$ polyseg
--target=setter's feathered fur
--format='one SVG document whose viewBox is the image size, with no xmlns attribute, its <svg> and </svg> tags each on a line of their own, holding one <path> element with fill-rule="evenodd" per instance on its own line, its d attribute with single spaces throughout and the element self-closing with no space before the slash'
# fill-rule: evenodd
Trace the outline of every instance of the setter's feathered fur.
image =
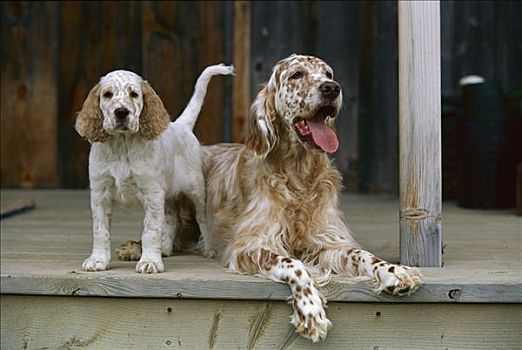
<svg viewBox="0 0 522 350">
<path fill-rule="evenodd" d="M 207 185 L 207 211 L 211 231 L 209 248 L 215 250 L 230 270 L 264 275 L 271 279 L 288 284 L 292 290 L 294 311 L 292 322 L 300 333 L 314 341 L 324 337 L 330 324 L 324 312 L 324 300 L 310 274 L 310 268 L 337 273 L 346 272 L 356 275 L 366 275 L 375 279 L 378 293 L 382 290 L 396 294 L 408 294 L 418 289 L 420 278 L 418 270 L 388 263 L 361 249 L 352 236 L 338 207 L 338 198 L 341 188 L 341 176 L 325 152 L 336 140 L 330 131 L 321 128 L 324 138 L 329 138 L 327 145 L 318 138 L 301 137 L 297 125 L 303 118 L 310 125 L 321 107 L 328 106 L 331 115 L 321 121 L 333 131 L 333 122 L 341 106 L 342 93 L 324 93 L 325 82 L 333 89 L 339 86 L 333 81 L 332 70 L 322 61 L 314 57 L 293 55 L 275 65 L 268 84 L 262 88 L 252 106 L 249 135 L 245 145 L 235 144 L 222 144 L 204 147 L 204 169 Z"/>
</svg>

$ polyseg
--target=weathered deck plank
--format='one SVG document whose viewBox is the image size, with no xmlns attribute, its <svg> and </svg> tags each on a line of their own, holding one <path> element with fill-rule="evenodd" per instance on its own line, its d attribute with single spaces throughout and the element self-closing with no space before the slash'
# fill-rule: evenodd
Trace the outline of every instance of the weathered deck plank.
<svg viewBox="0 0 522 350">
<path fill-rule="evenodd" d="M 2 329 L 1 334 L 2 348 L 70 349 L 84 347 L 100 349 L 157 349 L 162 348 L 193 349 L 416 349 L 516 349 L 521 345 L 522 305 L 476 304 L 453 305 L 443 304 L 385 304 L 329 303 L 328 314 L 334 324 L 325 341 L 315 344 L 296 335 L 288 319 L 292 307 L 283 302 L 273 301 L 234 301 L 145 299 L 141 300 L 120 298 L 90 298 L 10 296 L 2 295 L 1 300 Z M 10 320 L 10 325 L 4 328 L 4 320 Z"/>
<path fill-rule="evenodd" d="M 81 262 L 90 253 L 91 245 L 89 197 L 88 191 L 2 191 L 2 201 L 6 202 L 20 198 L 35 198 L 36 210 L 1 221 L 1 294 L 67 295 L 127 297 L 188 298 L 270 300 L 284 300 L 290 294 L 286 286 L 252 276 L 229 274 L 217 262 L 193 255 L 181 254 L 164 259 L 167 272 L 153 276 L 134 274 L 134 262 L 118 262 L 113 255 L 112 270 L 96 273 L 87 273 L 80 270 Z M 505 210 L 485 211 L 462 209 L 446 203 L 446 264 L 444 268 L 421 268 L 426 283 L 415 295 L 405 298 L 374 294 L 368 281 L 357 282 L 352 278 L 344 276 L 334 278 L 324 291 L 329 301 L 370 302 L 413 302 L 522 303 L 521 251 L 522 219 Z M 362 245 L 383 258 L 398 262 L 399 251 L 397 210 L 398 201 L 390 197 L 347 195 L 343 197 L 344 210 L 348 213 L 350 225 Z M 113 216 L 113 248 L 125 240 L 138 238 L 142 213 L 133 209 L 119 208 Z"/>
</svg>

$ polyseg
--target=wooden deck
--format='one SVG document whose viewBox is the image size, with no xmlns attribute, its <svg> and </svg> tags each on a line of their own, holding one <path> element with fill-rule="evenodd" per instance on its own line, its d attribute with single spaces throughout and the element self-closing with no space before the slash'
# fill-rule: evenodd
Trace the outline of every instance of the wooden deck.
<svg viewBox="0 0 522 350">
<path fill-rule="evenodd" d="M 286 286 L 257 277 L 227 273 L 218 262 L 187 254 L 164 258 L 166 273 L 143 276 L 134 272 L 134 262 L 119 262 L 113 254 L 112 268 L 107 272 L 89 273 L 81 271 L 81 263 L 90 253 L 92 239 L 88 191 L 59 190 L 1 190 L 2 207 L 18 200 L 35 199 L 36 209 L 1 220 L 2 348 L 76 347 L 94 344 L 94 348 L 115 348 L 115 343 L 127 348 L 146 348 L 169 347 L 196 349 L 205 348 L 313 348 L 312 344 L 295 336 L 288 324 L 289 306 L 282 302 L 291 294 Z M 373 294 L 371 283 L 344 276 L 335 277 L 323 291 L 329 301 L 328 313 L 335 325 L 323 345 L 332 348 L 352 348 L 345 345 L 348 340 L 356 348 L 375 346 L 417 348 L 443 348 L 451 345 L 461 348 L 515 348 L 521 344 L 522 310 L 522 219 L 509 210 L 471 210 L 459 208 L 452 203 L 445 203 L 443 208 L 444 228 L 444 268 L 421 268 L 425 283 L 414 296 L 403 298 Z M 398 201 L 388 196 L 364 196 L 349 194 L 342 198 L 354 235 L 364 247 L 385 259 L 396 262 L 399 258 Z M 118 207 L 113 216 L 112 240 L 114 249 L 122 242 L 139 237 L 142 214 L 139 210 Z M 418 347 L 393 335 L 401 321 L 419 330 L 416 340 Z M 377 328 L 381 330 L 378 336 L 362 337 Z M 143 327 L 151 329 L 149 334 Z"/>
</svg>

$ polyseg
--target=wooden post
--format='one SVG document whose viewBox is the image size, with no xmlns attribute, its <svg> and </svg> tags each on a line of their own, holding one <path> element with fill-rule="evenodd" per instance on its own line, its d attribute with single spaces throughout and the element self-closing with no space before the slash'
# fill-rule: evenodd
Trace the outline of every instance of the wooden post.
<svg viewBox="0 0 522 350">
<path fill-rule="evenodd" d="M 399 151 L 400 163 L 399 167 L 400 187 L 400 239 L 401 263 L 412 266 L 442 266 L 441 179 L 441 96 L 440 45 L 440 1 L 398 1 L 399 73 Z"/>
<path fill-rule="evenodd" d="M 233 86 L 232 126 L 232 142 L 244 142 L 246 138 L 248 130 L 248 116 L 250 101 L 250 62 L 251 24 L 252 4 L 248 1 L 235 1 L 234 5 L 233 36 L 233 63 L 235 66 L 235 75 Z"/>
</svg>

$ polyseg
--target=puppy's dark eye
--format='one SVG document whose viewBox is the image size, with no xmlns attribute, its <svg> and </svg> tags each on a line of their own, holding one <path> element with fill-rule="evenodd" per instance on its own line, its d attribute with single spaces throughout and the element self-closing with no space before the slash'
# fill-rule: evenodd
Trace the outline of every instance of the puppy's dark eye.
<svg viewBox="0 0 522 350">
<path fill-rule="evenodd" d="M 333 78 L 333 74 L 331 72 L 327 72 L 326 75 L 328 79 L 332 79 Z"/>
<path fill-rule="evenodd" d="M 140 95 L 134 91 L 133 90 L 130 94 L 130 95 L 132 98 L 136 98 Z"/>
<path fill-rule="evenodd" d="M 112 98 L 113 94 L 112 92 L 108 91 L 104 93 L 103 96 L 103 97 L 108 99 Z"/>
<path fill-rule="evenodd" d="M 299 79 L 303 77 L 303 73 L 299 71 L 296 72 L 290 76 L 290 79 L 295 80 L 295 79 Z"/>
</svg>

